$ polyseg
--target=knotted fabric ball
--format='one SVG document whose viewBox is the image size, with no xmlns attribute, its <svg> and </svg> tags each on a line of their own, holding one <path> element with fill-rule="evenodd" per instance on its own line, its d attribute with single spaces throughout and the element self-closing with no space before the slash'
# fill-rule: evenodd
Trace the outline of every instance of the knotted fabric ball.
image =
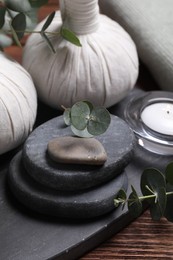
<svg viewBox="0 0 173 260">
<path fill-rule="evenodd" d="M 23 65 L 31 74 L 37 89 L 39 98 L 44 102 L 49 105 L 56 108 L 61 108 L 61 105 L 69 107 L 79 100 L 88 100 L 95 105 L 109 107 L 115 104 L 127 95 L 128 91 L 134 87 L 138 74 L 138 57 L 135 44 L 127 32 L 117 23 L 104 15 L 99 14 L 98 0 L 60 0 L 60 11 L 57 11 L 55 17 L 52 22 L 46 30 L 47 34 L 56 52 L 54 55 L 48 47 L 47 44 L 40 34 L 35 33 L 30 36 L 24 50 L 23 61 Z M 76 46 L 64 39 L 59 32 L 62 27 L 67 28 L 75 33 L 80 40 L 82 47 Z M 36 27 L 36 32 L 42 29 L 45 20 Z"/>
<path fill-rule="evenodd" d="M 36 116 L 37 104 L 37 100 L 36 91 L 31 77 L 25 69 L 21 65 L 14 61 L 8 58 L 2 53 L 0 53 L 0 110 L 0 155 L 20 145 L 26 138 L 32 130 L 35 120 Z"/>
</svg>

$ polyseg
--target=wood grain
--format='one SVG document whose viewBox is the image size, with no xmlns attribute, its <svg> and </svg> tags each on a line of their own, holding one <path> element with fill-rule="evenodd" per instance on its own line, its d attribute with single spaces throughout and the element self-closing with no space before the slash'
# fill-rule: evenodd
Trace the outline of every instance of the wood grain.
<svg viewBox="0 0 173 260">
<path fill-rule="evenodd" d="M 101 245 L 97 248 L 80 259 L 83 260 L 98 260 L 102 259 L 111 260 L 116 259 L 121 260 L 128 259 L 141 260 L 145 259 L 150 260 L 150 259 L 154 260 L 158 259 L 169 260 L 173 259 L 173 223 L 168 222 L 164 219 L 159 222 L 155 222 L 151 220 L 150 215 L 148 209 L 144 214 L 119 233 Z"/>
<path fill-rule="evenodd" d="M 116 259 L 121 260 L 127 259 L 142 260 L 157 260 L 155 259 L 172 260 L 173 258 L 173 224 L 168 222 L 164 219 L 159 222 L 155 222 L 151 220 L 148 209 L 142 216 L 137 219 L 127 227 L 107 241 L 98 247 L 81 258 L 81 260 L 99 260 L 103 259 L 110 260 Z M 140 73 L 138 81 L 138 87 L 141 87 L 147 90 L 153 89 L 157 89 L 157 86 L 149 73 L 144 66 L 141 65 Z M 39 16 L 40 21 L 47 15 L 58 8 L 58 0 L 50 0 L 48 5 L 40 9 Z M 21 62 L 22 51 L 19 47 L 12 47 L 6 48 L 5 52 L 11 56 L 18 61 Z"/>
</svg>

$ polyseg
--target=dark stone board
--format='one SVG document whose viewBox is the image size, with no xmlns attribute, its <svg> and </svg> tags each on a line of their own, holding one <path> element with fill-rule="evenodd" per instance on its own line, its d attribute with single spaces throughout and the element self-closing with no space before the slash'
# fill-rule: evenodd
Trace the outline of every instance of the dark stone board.
<svg viewBox="0 0 173 260">
<path fill-rule="evenodd" d="M 20 260 L 27 259 L 31 260 L 50 259 L 68 260 L 78 259 L 79 257 L 122 229 L 133 220 L 129 214 L 126 208 L 123 211 L 119 208 L 106 215 L 91 220 L 75 221 L 71 221 L 54 217 L 48 217 L 37 214 L 26 208 L 19 203 L 9 191 L 6 180 L 8 163 L 9 158 L 11 158 L 11 154 L 0 157 L 1 162 L 0 169 L 0 213 L 0 243 L 1 247 L 0 252 L 0 259 L 9 260 Z M 168 157 L 154 154 L 146 151 L 138 146 L 135 150 L 135 154 L 134 158 L 125 170 L 128 176 L 129 186 L 133 184 L 136 189 L 140 192 L 140 177 L 144 168 L 152 166 L 159 167 L 160 170 L 164 169 L 167 163 L 173 160 L 173 156 Z M 118 105 L 119 110 L 123 111 L 121 104 L 124 106 L 126 102 Z M 118 113 L 117 108 L 112 112 Z M 44 113 L 43 109 L 41 112 Z"/>
</svg>

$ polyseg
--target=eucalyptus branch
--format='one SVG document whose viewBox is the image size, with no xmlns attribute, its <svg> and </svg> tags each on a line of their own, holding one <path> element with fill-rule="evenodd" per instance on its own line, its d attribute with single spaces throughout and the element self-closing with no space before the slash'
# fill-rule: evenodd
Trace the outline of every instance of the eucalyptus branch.
<svg viewBox="0 0 173 260">
<path fill-rule="evenodd" d="M 150 206 L 150 210 L 151 216 L 153 220 L 160 220 L 161 217 L 166 217 L 168 221 L 173 222 L 173 211 L 172 207 L 173 201 L 173 161 L 167 165 L 164 173 L 163 173 L 156 169 L 153 168 L 145 169 L 141 177 L 141 183 L 140 183 L 142 195 L 139 196 L 133 186 L 131 186 L 132 191 L 128 197 L 124 190 L 120 190 L 114 200 L 115 207 L 122 205 L 122 209 L 126 204 L 129 211 L 134 217 L 138 217 L 143 211 L 142 202 L 147 201 L 149 206 Z"/>
<path fill-rule="evenodd" d="M 81 47 L 82 46 L 79 39 L 77 37 L 73 32 L 66 28 L 62 27 L 61 27 L 60 31 L 54 32 L 52 32 L 48 30 L 47 29 L 52 22 L 54 18 L 55 14 L 55 11 L 50 14 L 45 21 L 41 29 L 42 30 L 27 30 L 26 18 L 26 14 L 17 10 L 17 8 L 16 7 L 14 11 L 18 13 L 13 17 L 11 8 L 10 4 L 9 7 L 5 2 L 1 0 L 0 2 L 2 6 L 0 4 L 0 33 L 11 35 L 14 42 L 16 44 L 21 47 L 20 41 L 23 37 L 26 32 L 26 34 L 35 33 L 40 34 L 52 51 L 55 53 L 55 50 L 50 39 L 49 39 L 48 35 L 60 35 L 66 40 L 73 44 Z M 10 29 L 6 30 L 4 28 L 6 13 L 8 14 L 10 18 L 9 24 L 9 28 Z M 40 7 L 40 1 L 35 0 L 34 2 L 30 0 L 30 4 L 34 5 L 35 8 L 37 6 Z"/>
<path fill-rule="evenodd" d="M 37 34 L 41 34 L 43 32 L 41 30 L 35 31 L 37 30 L 31 31 L 33 30 L 25 30 L 24 33 L 28 34 L 33 33 Z M 55 32 L 45 31 L 44 32 L 45 34 L 56 35 L 60 34 L 60 31 Z M 9 34 L 11 33 L 11 30 L 4 30 L 0 29 L 0 33 L 4 33 Z M 16 33 L 23 33 L 23 31 L 21 30 L 15 30 Z"/>
<path fill-rule="evenodd" d="M 123 204 L 123 205 L 127 203 L 127 204 L 131 202 L 135 202 L 135 199 L 131 199 L 129 198 L 125 200 L 119 197 L 116 197 L 116 199 L 114 199 L 114 203 L 116 207 L 122 204 Z M 157 194 L 150 194 L 152 195 L 140 196 L 139 195 L 138 200 L 142 202 L 145 200 L 152 199 L 153 199 L 157 198 Z M 166 192 L 166 196 L 168 196 L 173 195 L 173 191 L 171 192 Z"/>
</svg>

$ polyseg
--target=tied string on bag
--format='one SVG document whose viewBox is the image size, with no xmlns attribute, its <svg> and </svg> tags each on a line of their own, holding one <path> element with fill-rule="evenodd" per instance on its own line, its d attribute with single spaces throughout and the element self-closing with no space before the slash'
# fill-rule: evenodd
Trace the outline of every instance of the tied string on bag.
<svg viewBox="0 0 173 260">
<path fill-rule="evenodd" d="M 60 0 L 60 5 L 61 15 L 63 22 L 64 27 L 66 27 L 78 35 L 82 35 L 89 34 L 94 32 L 98 29 L 99 25 L 99 12 L 98 1 L 96 0 L 91 1 L 85 0 L 74 0 L 72 5 L 69 0 Z"/>
</svg>

